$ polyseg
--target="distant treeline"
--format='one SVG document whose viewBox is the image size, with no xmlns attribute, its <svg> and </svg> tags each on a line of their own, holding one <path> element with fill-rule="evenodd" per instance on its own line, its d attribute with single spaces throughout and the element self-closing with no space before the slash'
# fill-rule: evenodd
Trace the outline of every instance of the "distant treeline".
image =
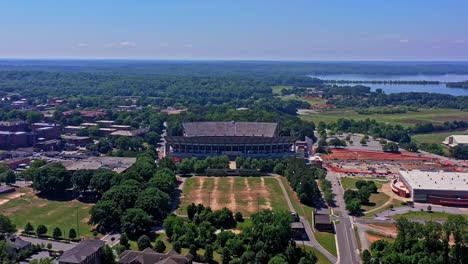
<svg viewBox="0 0 468 264">
<path fill-rule="evenodd" d="M 455 88 L 459 88 L 468 89 L 468 81 L 465 81 L 461 82 L 449 82 L 445 85 L 448 87 Z"/>
<path fill-rule="evenodd" d="M 324 83 L 328 83 L 349 84 L 385 84 L 398 85 L 402 84 L 419 85 L 425 85 L 440 84 L 440 82 L 438 81 L 415 80 L 414 80 L 323 80 Z"/>
<path fill-rule="evenodd" d="M 62 60 L 58 61 L 44 60 L 0 60 L 0 70 L 33 71 L 76 72 L 121 74 L 128 75 L 146 75 L 211 76 L 245 76 L 312 75 L 343 74 L 401 75 L 426 74 L 468 74 L 468 63 L 464 62 L 296 62 L 274 61 L 169 61 L 95 60 L 91 61 L 81 60 Z"/>
</svg>

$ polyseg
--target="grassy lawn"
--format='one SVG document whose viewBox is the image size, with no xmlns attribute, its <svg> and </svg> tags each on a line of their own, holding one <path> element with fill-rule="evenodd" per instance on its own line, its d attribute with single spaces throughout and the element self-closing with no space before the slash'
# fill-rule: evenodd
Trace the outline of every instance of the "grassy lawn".
<svg viewBox="0 0 468 264">
<path fill-rule="evenodd" d="M 448 216 L 453 215 L 455 214 L 453 214 L 442 212 L 437 212 L 417 211 L 413 211 L 393 216 L 392 218 L 399 219 L 397 218 L 405 217 L 409 219 L 428 220 L 432 220 L 436 221 L 447 220 Z M 464 216 L 468 221 L 468 215 L 464 215 Z"/>
<path fill-rule="evenodd" d="M 300 247 L 305 248 L 305 250 L 309 252 L 313 252 L 317 258 L 318 261 L 316 262 L 319 264 L 331 264 L 331 263 L 321 252 L 314 248 L 307 246 L 297 245 Z"/>
<path fill-rule="evenodd" d="M 308 103 L 310 105 L 321 104 L 325 104 L 326 100 L 321 98 L 307 98 L 296 96 L 282 96 L 280 97 L 284 100 L 296 100 Z"/>
<path fill-rule="evenodd" d="M 50 237 L 54 228 L 59 227 L 62 231 L 62 233 L 66 238 L 71 227 L 77 229 L 77 212 L 78 214 L 79 235 L 87 237 L 93 237 L 91 230 L 91 226 L 87 224 L 89 217 L 89 211 L 93 205 L 91 204 L 82 203 L 76 200 L 66 201 L 53 201 L 37 197 L 31 188 L 22 188 L 23 196 L 11 200 L 0 206 L 0 211 L 11 219 L 18 229 L 23 229 L 27 222 L 30 222 L 36 229 L 38 225 L 43 224 L 47 227 Z"/>
<path fill-rule="evenodd" d="M 394 199 L 392 199 L 391 203 L 388 205 L 381 208 L 370 213 L 365 213 L 365 217 L 374 217 L 378 214 L 380 214 L 380 213 L 390 209 L 392 204 L 394 208 L 403 206 L 401 205 L 401 201 Z"/>
<path fill-rule="evenodd" d="M 286 177 L 282 177 L 280 178 L 285 188 L 293 206 L 293 207 L 297 214 L 301 215 L 299 216 L 304 216 L 304 213 L 301 206 L 300 202 L 299 202 L 296 194 L 292 189 Z"/>
<path fill-rule="evenodd" d="M 244 216 L 248 216 L 253 213 L 257 212 L 258 209 L 271 209 L 277 211 L 289 211 L 285 198 L 283 195 L 281 188 L 276 179 L 268 177 L 194 177 L 186 179 L 182 194 L 180 207 L 177 211 L 181 214 L 186 214 L 186 209 L 189 204 L 194 203 L 200 203 L 206 206 L 210 205 L 212 209 L 217 210 L 227 207 L 234 212 L 241 212 Z"/>
<path fill-rule="evenodd" d="M 366 211 L 368 211 L 383 205 L 386 202 L 390 199 L 391 199 L 389 196 L 383 193 L 379 192 L 380 193 L 372 193 L 369 200 L 371 205 L 362 205 L 362 209 Z"/>
<path fill-rule="evenodd" d="M 326 250 L 332 254 L 332 255 L 337 256 L 337 251 L 335 239 L 335 235 L 331 233 L 325 232 L 318 232 L 318 231 L 313 233 L 316 239 Z"/>
<path fill-rule="evenodd" d="M 419 143 L 432 143 L 441 144 L 447 137 L 455 134 L 460 135 L 468 135 L 468 131 L 466 130 L 464 131 L 456 131 L 444 132 L 434 133 L 420 134 L 414 135 L 413 134 L 412 139 Z"/>
<path fill-rule="evenodd" d="M 341 177 L 340 180 L 344 189 L 345 190 L 352 189 L 356 189 L 355 184 L 357 181 L 362 180 L 373 180 L 375 183 L 378 189 L 380 189 L 384 183 L 390 182 L 387 180 L 382 180 L 382 178 L 377 178 L 371 177 L 373 178 L 365 177 L 367 178 L 361 177 Z"/>
<path fill-rule="evenodd" d="M 448 120 L 466 120 L 468 117 L 468 112 L 452 109 L 422 109 L 418 112 L 410 112 L 398 114 L 385 114 L 363 115 L 359 114 L 354 110 L 350 108 L 346 108 L 342 109 L 334 109 L 326 110 L 320 113 L 305 115 L 301 115 L 302 120 L 313 121 L 317 123 L 321 121 L 328 123 L 334 122 L 340 118 L 354 119 L 357 120 L 374 119 L 382 122 L 394 124 L 400 124 L 405 126 L 409 126 L 419 122 L 430 122 L 436 124 L 441 124 Z"/>
<path fill-rule="evenodd" d="M 281 95 L 281 90 L 284 89 L 290 89 L 293 87 L 291 86 L 272 86 L 272 91 L 273 95 Z"/>
</svg>

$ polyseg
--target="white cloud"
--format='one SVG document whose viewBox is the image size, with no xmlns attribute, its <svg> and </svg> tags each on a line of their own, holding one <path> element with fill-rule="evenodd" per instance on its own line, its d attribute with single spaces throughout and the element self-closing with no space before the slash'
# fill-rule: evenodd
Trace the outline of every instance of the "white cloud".
<svg viewBox="0 0 468 264">
<path fill-rule="evenodd" d="M 128 47 L 136 47 L 136 43 L 131 41 L 125 41 L 118 43 L 121 45 L 119 46 Z"/>
<path fill-rule="evenodd" d="M 454 43 L 457 44 L 463 44 L 468 42 L 466 39 L 457 39 L 459 40 L 455 40 Z"/>
<path fill-rule="evenodd" d="M 84 47 L 89 46 L 87 45 L 89 44 L 82 42 L 79 43 L 75 46 L 80 47 Z"/>
<path fill-rule="evenodd" d="M 191 49 L 193 48 L 193 45 L 191 44 L 186 44 L 185 47 Z"/>
<path fill-rule="evenodd" d="M 402 43 L 407 43 L 410 41 L 407 39 L 400 39 L 399 42 Z"/>
</svg>

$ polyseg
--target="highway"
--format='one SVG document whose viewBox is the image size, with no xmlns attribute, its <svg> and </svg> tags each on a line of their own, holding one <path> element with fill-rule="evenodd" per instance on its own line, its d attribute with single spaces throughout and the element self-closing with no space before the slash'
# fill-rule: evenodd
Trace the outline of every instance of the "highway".
<svg viewBox="0 0 468 264">
<path fill-rule="evenodd" d="M 357 244 L 353 228 L 352 218 L 347 214 L 343 197 L 343 190 L 341 186 L 338 182 L 336 174 L 328 171 L 327 178 L 332 184 L 333 193 L 335 194 L 335 201 L 336 205 L 333 209 L 334 214 L 339 222 L 335 224 L 336 230 L 336 237 L 338 244 L 338 263 L 345 264 L 351 264 L 360 263 L 360 256 L 359 256 Z"/>
</svg>

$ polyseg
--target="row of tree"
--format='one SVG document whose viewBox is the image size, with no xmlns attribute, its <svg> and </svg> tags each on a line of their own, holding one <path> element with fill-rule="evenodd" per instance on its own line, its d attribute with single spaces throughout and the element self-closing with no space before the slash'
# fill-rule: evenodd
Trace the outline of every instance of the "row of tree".
<svg viewBox="0 0 468 264">
<path fill-rule="evenodd" d="M 364 264 L 385 263 L 399 263 L 404 264 L 408 263 L 439 264 L 460 264 L 468 262 L 468 236 L 466 231 L 468 227 L 468 219 L 462 215 L 452 215 L 442 224 L 432 221 L 421 223 L 410 221 L 405 218 L 399 218 L 396 222 L 398 233 L 395 242 L 388 242 L 384 240 L 379 240 L 371 244 L 370 249 L 363 252 L 362 257 Z"/>
</svg>

